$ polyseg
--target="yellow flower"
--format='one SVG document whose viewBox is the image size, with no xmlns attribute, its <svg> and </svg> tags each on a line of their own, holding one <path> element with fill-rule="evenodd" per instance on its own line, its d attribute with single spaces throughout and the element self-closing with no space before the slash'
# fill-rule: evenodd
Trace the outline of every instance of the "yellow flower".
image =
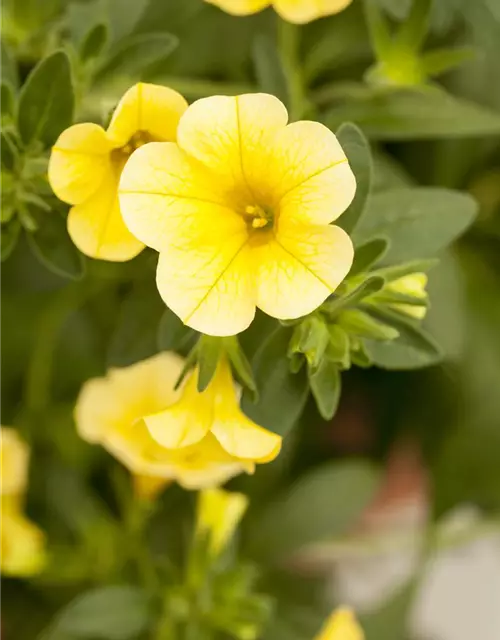
<svg viewBox="0 0 500 640">
<path fill-rule="evenodd" d="M 215 488 L 202 491 L 198 496 L 197 519 L 197 529 L 198 535 L 205 534 L 209 536 L 209 551 L 214 556 L 219 555 L 229 541 L 242 518 L 248 506 L 248 500 L 246 496 L 240 493 L 229 492 Z"/>
<path fill-rule="evenodd" d="M 228 364 L 222 362 L 213 380 L 202 394 L 196 390 L 197 373 L 193 370 L 180 390 L 174 390 L 174 386 L 183 366 L 183 359 L 172 353 L 162 353 L 126 368 L 111 370 L 106 377 L 90 380 L 84 385 L 76 405 L 75 418 L 80 435 L 89 442 L 100 443 L 135 474 L 175 480 L 187 488 L 199 488 L 216 485 L 243 471 L 253 472 L 255 464 L 272 460 L 279 452 L 282 438 L 252 423 L 239 409 L 237 393 Z"/>
<path fill-rule="evenodd" d="M 29 452 L 27 444 L 21 439 L 15 429 L 1 426 L 1 495 L 16 495 L 23 494 L 26 490 L 29 459 Z"/>
<path fill-rule="evenodd" d="M 236 334 L 249 326 L 258 307 L 273 318 L 288 319 L 303 316 L 317 308 L 345 277 L 352 263 L 353 247 L 349 236 L 339 227 L 330 225 L 349 205 L 355 194 L 355 178 L 335 134 L 317 122 L 303 121 L 287 125 L 287 110 L 276 97 L 265 94 L 249 94 L 235 97 L 219 96 L 202 99 L 192 104 L 180 119 L 177 135 L 178 143 L 151 143 L 135 152 L 124 169 L 120 183 L 120 202 L 125 222 L 133 234 L 160 253 L 156 283 L 166 304 L 188 325 L 206 334 L 223 336 Z"/>
<path fill-rule="evenodd" d="M 1 510 L 2 522 L 0 538 L 1 555 L 0 568 L 3 574 L 14 576 L 29 576 L 39 572 L 43 567 L 45 560 L 45 535 L 22 513 L 27 480 L 29 457 L 28 447 L 19 437 L 14 429 L 1 427 Z"/>
<path fill-rule="evenodd" d="M 0 564 L 1 572 L 6 575 L 25 577 L 33 575 L 41 571 L 45 563 L 45 537 L 40 529 L 24 516 L 19 506 L 7 497 L 2 496 L 1 504 L 2 512 L 1 543 L 1 560 Z"/>
<path fill-rule="evenodd" d="M 296 23 L 305 23 L 321 17 L 337 13 L 343 10 L 350 4 L 352 0 L 206 0 L 206 1 L 219 7 L 225 11 L 234 15 L 246 15 L 255 13 L 273 4 L 275 9 L 282 18 L 288 21 Z"/>
<path fill-rule="evenodd" d="M 390 305 L 393 309 L 417 319 L 423 319 L 427 312 L 426 302 L 429 297 L 425 289 L 427 284 L 428 279 L 426 273 L 414 273 L 402 277 L 389 283 L 385 286 L 383 291 L 405 294 L 422 301 L 422 305 L 417 305 L 398 303 Z"/>
<path fill-rule="evenodd" d="M 350 609 L 346 608 L 341 608 L 333 612 L 318 635 L 315 638 L 315 640 L 364 640 L 364 635 L 362 630 Z"/>
<path fill-rule="evenodd" d="M 56 195 L 62 200 L 72 205 L 68 218 L 68 231 L 75 245 L 84 253 L 90 257 L 113 261 L 125 261 L 133 258 L 144 248 L 143 244 L 128 231 L 121 216 L 117 193 L 118 182 L 123 168 L 128 158 L 136 148 L 149 141 L 175 141 L 177 124 L 181 115 L 187 107 L 187 103 L 181 95 L 169 88 L 139 82 L 125 93 L 115 110 L 107 130 L 93 123 L 84 123 L 73 125 L 61 134 L 53 147 L 49 163 L 48 174 L 50 184 Z"/>
</svg>

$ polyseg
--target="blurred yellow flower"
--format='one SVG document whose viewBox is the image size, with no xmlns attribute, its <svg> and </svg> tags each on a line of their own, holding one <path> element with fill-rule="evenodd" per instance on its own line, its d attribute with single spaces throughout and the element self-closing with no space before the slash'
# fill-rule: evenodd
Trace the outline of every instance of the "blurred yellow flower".
<svg viewBox="0 0 500 640">
<path fill-rule="evenodd" d="M 218 556 L 232 537 L 248 506 L 248 499 L 244 494 L 226 491 L 215 488 L 205 490 L 199 493 L 197 511 L 197 531 L 199 535 L 208 535 L 210 553 L 214 556 Z"/>
<path fill-rule="evenodd" d="M 206 0 L 206 1 L 219 7 L 225 11 L 234 15 L 246 15 L 255 13 L 271 5 L 283 19 L 295 23 L 306 23 L 321 17 L 337 13 L 346 8 L 353 0 Z"/>
<path fill-rule="evenodd" d="M 278 455 L 281 444 L 281 437 L 263 429 L 249 420 L 239 409 L 237 393 L 228 364 L 221 363 L 215 376 L 203 394 L 196 390 L 197 372 L 193 371 L 179 390 L 174 390 L 175 383 L 183 367 L 183 359 L 174 354 L 165 352 L 126 368 L 111 370 L 106 377 L 88 381 L 82 389 L 76 405 L 75 416 L 79 433 L 87 441 L 101 444 L 135 474 L 175 480 L 184 487 L 194 489 L 216 485 L 243 471 L 253 472 L 255 463 L 267 462 Z"/>
<path fill-rule="evenodd" d="M 347 608 L 341 608 L 333 612 L 318 635 L 315 638 L 315 640 L 364 640 L 364 635 L 360 626 L 357 622 L 351 610 Z"/>
<path fill-rule="evenodd" d="M 236 334 L 249 326 L 258 307 L 271 316 L 282 319 L 298 318 L 316 309 L 346 276 L 352 263 L 353 247 L 349 236 L 339 227 L 329 225 L 348 207 L 354 196 L 357 183 L 335 134 L 318 122 L 302 121 L 287 125 L 288 113 L 277 97 L 265 94 L 249 94 L 236 97 L 218 96 L 202 99 L 192 104 L 180 119 L 177 135 L 178 143 L 154 143 L 146 145 L 134 153 L 124 169 L 120 183 L 120 202 L 125 223 L 138 239 L 160 252 L 157 275 L 158 288 L 166 304 L 188 325 L 206 334 L 223 336 Z"/>
<path fill-rule="evenodd" d="M 45 561 L 45 538 L 43 533 L 29 520 L 23 514 L 24 493 L 26 489 L 29 458 L 28 446 L 21 440 L 14 429 L 1 427 L 1 510 L 2 522 L 0 538 L 1 557 L 0 562 L 1 573 L 8 575 L 24 577 L 36 574 L 42 569 Z"/>
<path fill-rule="evenodd" d="M 145 246 L 130 233 L 123 222 L 120 211 L 117 192 L 120 175 L 128 158 L 136 148 L 150 141 L 175 141 L 178 120 L 188 106 L 183 97 L 175 91 L 166 87 L 143 83 L 139 83 L 128 90 L 117 105 L 107 130 L 94 123 L 84 123 L 73 125 L 61 134 L 53 147 L 49 163 L 48 174 L 50 184 L 56 195 L 62 200 L 72 205 L 68 218 L 68 231 L 73 241 L 80 250 L 90 257 L 113 261 L 124 261 L 134 258 Z"/>
<path fill-rule="evenodd" d="M 389 283 L 385 286 L 383 291 L 398 293 L 404 294 L 413 297 L 416 301 L 421 300 L 423 304 L 417 305 L 400 303 L 392 304 L 391 307 L 396 310 L 417 319 L 423 319 L 427 312 L 427 303 L 428 296 L 426 289 L 428 279 L 426 273 L 414 273 L 402 277 Z"/>
</svg>

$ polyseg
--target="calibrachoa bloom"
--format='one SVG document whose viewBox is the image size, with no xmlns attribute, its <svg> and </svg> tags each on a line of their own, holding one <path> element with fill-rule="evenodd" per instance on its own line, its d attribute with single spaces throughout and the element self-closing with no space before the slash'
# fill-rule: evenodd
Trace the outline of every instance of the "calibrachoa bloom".
<svg viewBox="0 0 500 640">
<path fill-rule="evenodd" d="M 234 533 L 248 506 L 248 499 L 244 494 L 226 491 L 216 488 L 205 490 L 199 493 L 197 511 L 197 531 L 199 535 L 208 535 L 210 553 L 216 557 L 225 547 Z"/>
<path fill-rule="evenodd" d="M 38 573 L 42 568 L 45 560 L 44 543 L 44 535 L 32 522 L 25 517 L 23 510 L 24 495 L 26 490 L 29 456 L 28 447 L 19 437 L 14 429 L 1 427 L 1 513 L 2 517 L 1 536 L 1 557 L 0 566 L 2 573 L 14 576 L 28 576 Z"/>
<path fill-rule="evenodd" d="M 75 415 L 78 431 L 83 438 L 92 443 L 100 443 L 135 474 L 142 476 L 153 476 L 174 480 L 186 488 L 197 488 L 216 485 L 243 471 L 253 472 L 255 464 L 270 461 L 278 455 L 281 444 L 281 437 L 262 428 L 250 421 L 239 409 L 237 390 L 234 384 L 228 363 L 222 362 L 207 389 L 200 394 L 197 390 L 197 371 L 191 372 L 181 389 L 174 391 L 174 386 L 183 366 L 183 359 L 172 353 L 165 352 L 123 369 L 112 369 L 106 377 L 90 380 L 83 387 L 77 402 Z"/>
<path fill-rule="evenodd" d="M 296 23 L 306 23 L 321 17 L 337 13 L 346 8 L 353 0 L 206 0 L 206 1 L 219 7 L 225 11 L 234 15 L 248 15 L 259 11 L 271 5 L 272 5 L 280 16 L 288 21 Z"/>
<path fill-rule="evenodd" d="M 133 258 L 144 248 L 143 244 L 129 232 L 122 220 L 117 193 L 118 182 L 125 163 L 134 150 L 147 142 L 175 140 L 178 120 L 188 106 L 183 97 L 175 91 L 166 87 L 143 83 L 138 83 L 125 93 L 115 110 L 107 130 L 94 123 L 84 123 L 73 125 L 61 134 L 53 147 L 49 163 L 48 174 L 51 187 L 60 199 L 72 205 L 68 218 L 68 231 L 73 241 L 80 250 L 90 257 L 113 261 L 125 261 Z"/>
<path fill-rule="evenodd" d="M 287 125 L 288 113 L 277 97 L 265 94 L 248 94 L 235 97 L 218 96 L 202 99 L 192 104 L 180 119 L 176 143 L 151 143 L 136 151 L 124 169 L 120 183 L 120 202 L 124 219 L 131 232 L 143 242 L 160 253 L 156 283 L 166 304 L 189 326 L 209 335 L 232 335 L 244 330 L 251 323 L 257 306 L 269 315 L 282 319 L 298 318 L 314 310 L 333 292 L 349 271 L 354 256 L 350 237 L 339 227 L 329 225 L 348 207 L 354 196 L 356 183 L 346 157 L 335 135 L 318 122 L 302 121 Z"/>
<path fill-rule="evenodd" d="M 360 626 L 357 622 L 351 610 L 347 608 L 340 608 L 332 613 L 330 617 L 326 622 L 320 633 L 316 636 L 315 640 L 364 640 L 364 635 Z"/>
</svg>

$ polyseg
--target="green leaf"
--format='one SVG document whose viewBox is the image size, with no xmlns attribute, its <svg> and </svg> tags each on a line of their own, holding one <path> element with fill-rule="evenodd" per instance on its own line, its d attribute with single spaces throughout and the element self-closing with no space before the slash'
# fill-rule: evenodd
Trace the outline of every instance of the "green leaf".
<svg viewBox="0 0 500 640">
<path fill-rule="evenodd" d="M 380 61 L 388 56 L 392 49 L 392 39 L 389 24 L 382 12 L 376 0 L 365 0 L 364 4 L 366 19 L 370 35 L 370 39 L 376 56 Z"/>
<path fill-rule="evenodd" d="M 15 145 L 10 135 L 6 131 L 2 131 L 0 135 L 1 153 L 1 162 L 2 168 L 12 172 L 15 170 L 16 165 L 18 157 L 18 150 Z"/>
<path fill-rule="evenodd" d="M 19 85 L 19 77 L 17 68 L 17 64 L 9 49 L 2 39 L 1 46 L 1 53 L 0 57 L 1 67 L 1 76 L 2 82 L 8 84 L 12 89 L 16 89 Z"/>
<path fill-rule="evenodd" d="M 385 238 L 376 238 L 363 244 L 355 249 L 355 253 L 353 263 L 348 275 L 350 277 L 367 271 L 385 256 L 389 247 L 389 241 Z"/>
<path fill-rule="evenodd" d="M 321 309 L 330 317 L 335 317 L 338 312 L 342 309 L 355 306 L 360 301 L 368 296 L 381 290 L 385 284 L 385 280 L 382 276 L 374 275 L 368 277 L 358 286 L 348 293 L 344 295 L 328 301 L 322 305 Z"/>
<path fill-rule="evenodd" d="M 442 351 L 429 334 L 416 323 L 396 312 L 381 307 L 371 308 L 366 307 L 367 312 L 375 318 L 391 326 L 399 332 L 399 338 L 388 344 L 381 343 L 369 340 L 365 340 L 365 347 L 373 363 L 379 367 L 392 370 L 405 370 L 421 368 L 438 363 L 442 358 Z"/>
<path fill-rule="evenodd" d="M 431 7 L 433 0 L 413 0 L 410 13 L 401 25 L 399 30 L 395 39 L 395 49 L 403 53 L 407 51 L 417 52 L 424 40 L 427 34 Z"/>
<path fill-rule="evenodd" d="M 478 206 L 476 202 L 470 195 L 445 189 L 427 187 L 403 189 L 396 189 L 374 195 L 371 199 L 369 208 L 355 235 L 356 241 L 369 240 L 375 235 L 381 235 L 388 238 L 391 244 L 383 262 L 392 263 L 430 257 L 446 247 L 462 234 L 473 221 L 477 214 Z"/>
<path fill-rule="evenodd" d="M 58 51 L 44 59 L 35 67 L 28 77 L 20 93 L 17 124 L 22 141 L 26 144 L 39 140 L 47 147 L 53 144 L 60 133 L 72 123 L 74 106 L 74 96 L 71 75 L 70 63 L 67 55 L 62 51 Z"/>
<path fill-rule="evenodd" d="M 4 262 L 12 253 L 17 243 L 21 227 L 19 220 L 14 218 L 8 222 L 1 225 L 1 261 Z"/>
<path fill-rule="evenodd" d="M 302 413 L 309 391 L 307 377 L 304 371 L 294 374 L 290 371 L 287 353 L 292 329 L 284 327 L 279 327 L 268 336 L 257 350 L 252 360 L 252 367 L 259 394 L 259 400 L 253 404 L 249 393 L 244 392 L 241 406 L 244 413 L 258 424 L 270 430 L 283 436 L 290 431 Z"/>
<path fill-rule="evenodd" d="M 250 364 L 236 336 L 233 336 L 224 338 L 224 348 L 234 372 L 239 380 L 252 394 L 254 401 L 257 401 L 258 397 L 257 387 L 255 382 Z"/>
<path fill-rule="evenodd" d="M 343 311 L 338 315 L 337 322 L 348 334 L 360 337 L 364 337 L 379 341 L 390 341 L 396 339 L 399 335 L 398 330 L 388 325 L 384 322 L 373 318 L 366 312 L 357 309 Z"/>
<path fill-rule="evenodd" d="M 108 29 L 107 25 L 104 23 L 98 23 L 89 30 L 80 46 L 80 59 L 85 62 L 92 59 L 97 58 L 103 53 L 109 38 Z"/>
<path fill-rule="evenodd" d="M 61 276 L 77 280 L 82 278 L 85 271 L 85 263 L 82 255 L 75 246 L 69 236 L 67 231 L 65 218 L 55 210 L 49 212 L 36 210 L 38 223 L 37 228 L 27 235 L 28 243 L 33 253 L 48 269 Z M 33 213 L 36 208 L 32 207 L 28 210 Z"/>
<path fill-rule="evenodd" d="M 350 345 L 349 338 L 346 332 L 337 324 L 332 324 L 328 326 L 329 338 L 330 338 L 326 353 L 326 357 L 337 364 L 343 369 L 348 369 L 350 365 L 349 349 Z"/>
<path fill-rule="evenodd" d="M 310 387 L 320 415 L 326 420 L 330 420 L 336 413 L 340 399 L 341 393 L 341 377 L 338 364 L 325 357 L 315 370 L 309 370 L 309 379 Z"/>
<path fill-rule="evenodd" d="M 371 188 L 373 168 L 370 148 L 369 144 L 361 130 L 355 125 L 349 122 L 341 125 L 336 134 L 339 141 L 349 161 L 349 163 L 356 179 L 356 193 L 354 199 L 350 205 L 340 218 L 336 224 L 342 228 L 348 233 L 352 233 L 362 217 L 367 205 Z"/>
<path fill-rule="evenodd" d="M 218 363 L 223 351 L 223 338 L 210 336 L 202 334 L 199 339 L 196 348 L 197 353 L 198 373 L 197 388 L 199 392 L 204 391 L 208 386 L 216 371 Z"/>
<path fill-rule="evenodd" d="M 415 594 L 417 582 L 414 578 L 401 587 L 375 610 L 374 612 L 360 616 L 360 622 L 364 631 L 366 636 L 366 640 L 402 640 L 407 637 L 409 622 L 409 617 Z"/>
<path fill-rule="evenodd" d="M 252 58 L 254 65 L 257 84 L 261 91 L 272 94 L 276 96 L 286 104 L 288 100 L 288 88 L 286 76 L 283 67 L 281 58 L 277 49 L 275 41 L 269 36 L 264 34 L 258 34 L 254 41 L 252 49 Z"/>
<path fill-rule="evenodd" d="M 11 85 L 3 81 L 1 83 L 1 92 L 0 99 L 1 115 L 3 119 L 10 122 L 10 119 L 14 117 L 15 111 L 15 97 L 13 89 Z"/>
<path fill-rule="evenodd" d="M 425 260 L 414 260 L 400 264 L 379 268 L 372 272 L 373 275 L 379 275 L 384 278 L 386 282 L 391 282 L 408 275 L 420 272 L 427 272 L 439 263 L 439 259 L 427 259 Z"/>
<path fill-rule="evenodd" d="M 425 53 L 421 56 L 420 63 L 424 71 L 427 76 L 438 76 L 462 64 L 475 58 L 476 53 L 474 49 L 467 47 L 459 47 L 457 48 L 443 48 Z"/>
<path fill-rule="evenodd" d="M 151 33 L 134 35 L 122 40 L 119 45 L 116 46 L 111 50 L 107 61 L 101 65 L 96 74 L 96 82 L 101 82 L 112 74 L 118 74 L 122 73 L 133 74 L 139 73 L 153 63 L 170 55 L 178 45 L 178 40 L 174 35 L 164 32 L 160 33 Z"/>
<path fill-rule="evenodd" d="M 96 638 L 105 638 L 109 640 L 130 640 L 134 639 L 146 630 L 151 621 L 151 613 L 147 595 L 143 591 L 136 587 L 126 585 L 101 587 L 90 590 L 77 597 L 66 606 L 58 616 L 52 628 L 48 638 L 59 637 L 52 634 L 67 634 L 71 637 L 92 640 Z"/>
<path fill-rule="evenodd" d="M 108 366 L 119 367 L 125 367 L 152 356 L 157 353 L 157 331 L 165 306 L 159 295 L 154 280 L 139 281 L 122 302 L 113 334 L 110 342 L 107 360 Z"/>
<path fill-rule="evenodd" d="M 329 341 L 329 333 L 324 318 L 315 314 L 307 317 L 295 327 L 289 344 L 288 353 L 290 357 L 298 353 L 304 354 L 310 366 L 314 369 L 318 366 L 323 357 Z"/>
<path fill-rule="evenodd" d="M 185 356 L 193 345 L 197 333 L 192 329 L 183 324 L 179 317 L 166 307 L 159 323 L 157 339 L 159 349 L 163 351 L 178 351 Z"/>
<path fill-rule="evenodd" d="M 365 96 L 358 100 L 350 100 L 329 110 L 322 119 L 329 128 L 334 129 L 347 120 L 354 121 L 371 139 L 392 140 L 403 140 L 449 138 L 474 137 L 496 135 L 500 134 L 500 115 L 494 111 L 448 94 L 435 88 L 414 89 L 374 91 L 371 96 Z"/>
<path fill-rule="evenodd" d="M 331 537 L 343 535 L 353 525 L 373 498 L 378 488 L 380 477 L 376 469 L 367 463 L 355 461 L 329 463 L 317 468 L 295 481 L 289 489 L 275 498 L 251 524 L 248 539 L 252 554 L 260 559 L 275 563 L 279 563 L 287 556 L 311 544 L 321 542 Z"/>
</svg>

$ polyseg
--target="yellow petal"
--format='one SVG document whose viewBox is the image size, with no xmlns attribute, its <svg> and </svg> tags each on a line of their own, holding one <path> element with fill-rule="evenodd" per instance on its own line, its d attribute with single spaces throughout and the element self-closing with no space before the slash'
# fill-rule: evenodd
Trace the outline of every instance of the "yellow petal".
<svg viewBox="0 0 500 640">
<path fill-rule="evenodd" d="M 124 146 L 134 135 L 140 132 L 148 134 L 151 139 L 158 141 L 175 141 L 178 122 L 182 114 L 188 106 L 186 100 L 176 91 L 167 87 L 146 83 L 138 83 L 129 89 L 121 99 L 115 110 L 107 131 L 109 138 L 113 140 L 116 147 Z"/>
<path fill-rule="evenodd" d="M 180 120 L 177 135 L 178 145 L 191 156 L 197 159 L 217 175 L 217 179 L 224 182 L 227 189 L 238 188 L 240 198 L 246 205 L 256 203 L 268 195 L 260 191 L 266 184 L 264 178 L 268 173 L 263 156 L 268 152 L 271 139 L 275 132 L 286 125 L 288 115 L 285 106 L 273 95 L 255 93 L 232 97 L 224 96 L 215 96 L 201 99 L 191 105 Z"/>
<path fill-rule="evenodd" d="M 272 460 L 278 455 L 281 448 L 282 438 L 278 435 L 260 427 L 243 414 L 239 407 L 237 394 L 228 363 L 224 360 L 219 363 L 216 374 L 211 384 L 215 395 L 214 400 L 214 416 L 211 431 L 226 451 L 237 458 L 252 460 L 256 462 L 267 462 Z"/>
<path fill-rule="evenodd" d="M 208 2 L 217 6 L 228 13 L 235 15 L 248 15 L 257 12 L 270 5 L 271 0 L 207 0 Z"/>
<path fill-rule="evenodd" d="M 122 173 L 119 186 L 121 210 L 126 224 L 132 233 L 147 245 L 159 251 L 170 243 L 178 246 L 192 243 L 194 235 L 206 228 L 217 229 L 230 235 L 244 226 L 242 221 L 227 205 L 223 195 L 217 187 L 217 182 L 198 165 L 194 163 L 173 143 L 151 143 L 139 148 L 128 161 Z"/>
<path fill-rule="evenodd" d="M 133 474 L 133 481 L 135 496 L 141 500 L 147 501 L 151 501 L 155 499 L 170 482 L 170 480 L 157 476 L 141 475 Z"/>
<path fill-rule="evenodd" d="M 125 225 L 120 212 L 117 189 L 118 181 L 117 168 L 112 168 L 105 173 L 101 184 L 97 191 L 89 198 L 71 209 L 68 216 L 68 232 L 76 246 L 85 254 L 91 257 L 111 261 L 124 261 L 132 259 L 141 252 L 144 246 L 137 238 L 132 235 Z"/>
<path fill-rule="evenodd" d="M 8 507 L 2 499 L 2 525 L 0 534 L 1 540 L 0 569 L 3 574 L 12 576 L 25 577 L 39 573 L 42 569 L 45 562 L 45 537 L 41 530 L 23 515 L 21 511 Z"/>
<path fill-rule="evenodd" d="M 343 150 L 335 135 L 323 125 L 317 122 L 301 121 L 289 125 L 276 133 L 273 142 L 273 151 L 268 171 L 277 186 L 274 196 L 279 217 L 317 224 L 327 224 L 338 218 L 353 200 L 356 189 L 356 181 Z"/>
<path fill-rule="evenodd" d="M 244 494 L 226 491 L 215 488 L 201 491 L 198 497 L 196 528 L 198 535 L 208 535 L 209 541 L 209 548 L 212 555 L 217 556 L 229 542 L 242 518 L 248 506 L 248 499 Z"/>
<path fill-rule="evenodd" d="M 161 410 L 174 403 L 180 395 L 180 391 L 174 391 L 174 386 L 183 366 L 183 359 L 171 352 L 164 352 L 130 366 L 113 370 L 105 377 L 90 380 L 82 387 L 75 408 L 75 417 L 77 428 L 81 437 L 92 443 L 103 443 L 108 436 L 120 430 L 131 429 L 136 422 L 144 416 Z"/>
<path fill-rule="evenodd" d="M 337 13 L 346 8 L 353 0 L 274 0 L 273 4 L 276 10 L 282 18 L 288 21 L 299 24 L 306 23 L 321 17 Z"/>
<path fill-rule="evenodd" d="M 0 487 L 2 495 L 22 494 L 26 488 L 28 471 L 29 455 L 28 445 L 19 437 L 18 433 L 15 429 L 1 426 L 1 433 L 0 449 L 1 459 L 1 466 Z"/>
<path fill-rule="evenodd" d="M 347 275 L 353 261 L 353 245 L 348 235 L 340 227 L 330 226 L 318 226 L 295 224 L 281 224 L 274 240 L 253 249 L 258 278 L 257 306 L 269 315 L 281 319 L 294 319 L 314 311 L 331 294 Z"/>
<path fill-rule="evenodd" d="M 212 423 L 213 415 L 213 394 L 209 388 L 203 393 L 199 393 L 197 389 L 197 375 L 194 371 L 188 379 L 182 392 L 182 396 L 177 402 L 161 412 L 146 416 L 144 420 L 152 437 L 161 445 L 169 449 L 175 449 L 188 446 L 200 441 L 209 431 Z"/>
<path fill-rule="evenodd" d="M 172 459 L 175 464 L 175 477 L 179 484 L 187 489 L 198 489 L 216 486 L 226 481 L 230 478 L 244 471 L 253 474 L 254 467 L 253 463 L 249 463 L 238 460 L 229 455 L 221 446 L 214 436 L 210 432 L 201 442 L 186 448 L 178 449 L 172 452 Z"/>
<path fill-rule="evenodd" d="M 111 166 L 110 153 L 113 146 L 100 126 L 90 123 L 82 123 L 70 127 L 61 134 L 52 149 L 48 169 L 48 177 L 51 186 L 58 198 L 70 204 L 79 204 L 83 202 L 95 193 L 107 175 Z"/>
<path fill-rule="evenodd" d="M 326 622 L 320 633 L 316 636 L 314 640 L 364 640 L 364 634 L 360 626 L 357 622 L 351 610 L 344 607 L 333 612 L 329 619 Z"/>
</svg>

